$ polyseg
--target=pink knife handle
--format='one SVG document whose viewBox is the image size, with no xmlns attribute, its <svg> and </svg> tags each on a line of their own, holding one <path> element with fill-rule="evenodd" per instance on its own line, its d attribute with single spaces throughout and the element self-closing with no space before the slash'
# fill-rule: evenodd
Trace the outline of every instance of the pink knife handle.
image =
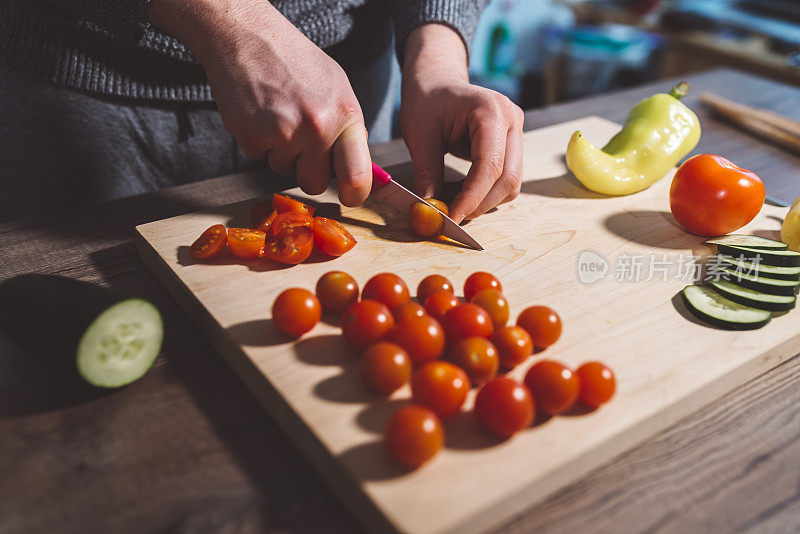
<svg viewBox="0 0 800 534">
<path fill-rule="evenodd" d="M 379 187 L 387 184 L 392 181 L 391 175 L 375 163 L 372 163 L 373 185 Z"/>
</svg>

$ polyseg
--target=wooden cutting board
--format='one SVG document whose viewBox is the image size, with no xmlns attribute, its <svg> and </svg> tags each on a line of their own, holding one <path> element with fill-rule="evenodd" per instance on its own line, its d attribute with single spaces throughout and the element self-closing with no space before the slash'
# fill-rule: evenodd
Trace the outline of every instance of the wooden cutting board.
<svg viewBox="0 0 800 534">
<path fill-rule="evenodd" d="M 524 182 L 519 199 L 467 224 L 470 232 L 487 249 L 480 252 L 453 245 L 417 240 L 407 232 L 403 216 L 369 204 L 356 209 L 340 208 L 333 191 L 313 199 L 321 212 L 337 215 L 357 238 L 358 246 L 341 258 L 284 268 L 262 261 L 241 262 L 229 256 L 207 263 L 197 263 L 188 255 L 188 247 L 210 224 L 247 225 L 253 200 L 140 225 L 138 242 L 143 260 L 187 311 L 246 384 L 370 529 L 420 533 L 477 532 L 494 526 L 736 386 L 800 352 L 800 312 L 794 311 L 753 332 L 733 332 L 711 329 L 689 317 L 678 292 L 690 282 L 695 256 L 709 253 L 700 238 L 682 232 L 670 215 L 668 201 L 669 176 L 643 192 L 613 199 L 584 190 L 566 171 L 563 155 L 570 134 L 577 128 L 600 146 L 620 127 L 595 116 L 526 133 Z M 481 432 L 470 412 L 446 423 L 446 449 L 430 463 L 410 473 L 394 465 L 383 452 L 380 434 L 391 412 L 409 398 L 407 387 L 386 400 L 368 392 L 360 382 L 357 358 L 344 345 L 335 325 L 322 323 L 296 343 L 285 342 L 272 328 L 269 309 L 275 296 L 290 285 L 313 289 L 318 278 L 328 270 L 346 270 L 362 284 L 375 273 L 389 271 L 404 277 L 412 291 L 426 274 L 443 273 L 459 287 L 470 273 L 484 269 L 500 277 L 514 315 L 530 304 L 546 304 L 558 310 L 565 326 L 561 340 L 535 358 L 550 357 L 574 366 L 592 359 L 603 360 L 617 372 L 618 392 L 612 402 L 596 411 L 551 418 L 503 443 Z M 765 205 L 760 215 L 742 231 L 776 238 L 785 209 Z M 408 162 L 387 168 L 397 180 L 411 179 L 411 168 Z M 449 158 L 449 175 L 462 177 L 469 164 Z M 520 379 L 531 362 L 511 372 Z M 307 199 L 298 189 L 289 193 Z"/>
</svg>

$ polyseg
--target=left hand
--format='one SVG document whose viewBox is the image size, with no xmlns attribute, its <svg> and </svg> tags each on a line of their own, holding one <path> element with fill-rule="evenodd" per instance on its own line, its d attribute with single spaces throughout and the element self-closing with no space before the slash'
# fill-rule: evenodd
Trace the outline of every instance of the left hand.
<svg viewBox="0 0 800 534">
<path fill-rule="evenodd" d="M 469 83 L 466 51 L 460 36 L 446 25 L 428 24 L 415 29 L 406 40 L 403 70 L 402 99 L 400 117 L 401 129 L 412 159 L 417 194 L 424 197 L 434 196 L 441 187 L 444 174 L 444 155 L 448 152 L 473 162 L 461 190 L 449 208 L 451 218 L 457 222 L 479 216 L 500 204 L 515 199 L 520 191 L 522 170 L 524 114 L 521 109 L 500 93 Z"/>
</svg>

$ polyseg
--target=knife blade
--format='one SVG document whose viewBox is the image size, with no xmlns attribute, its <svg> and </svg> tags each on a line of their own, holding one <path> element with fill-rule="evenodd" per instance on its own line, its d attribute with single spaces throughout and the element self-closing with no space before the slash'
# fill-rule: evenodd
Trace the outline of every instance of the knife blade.
<svg viewBox="0 0 800 534">
<path fill-rule="evenodd" d="M 370 199 L 390 206 L 399 212 L 407 215 L 414 203 L 420 202 L 430 205 L 417 195 L 392 179 L 390 174 L 373 162 L 372 166 L 373 176 L 373 185 Z M 483 250 L 482 246 L 465 230 L 446 215 L 442 214 L 444 219 L 442 234 L 447 237 L 477 250 Z"/>
</svg>

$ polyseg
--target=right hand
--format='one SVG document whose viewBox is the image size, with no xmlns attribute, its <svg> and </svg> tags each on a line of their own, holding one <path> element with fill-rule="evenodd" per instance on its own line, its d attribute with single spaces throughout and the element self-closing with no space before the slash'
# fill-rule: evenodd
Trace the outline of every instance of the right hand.
<svg viewBox="0 0 800 534">
<path fill-rule="evenodd" d="M 327 189 L 329 180 L 335 176 L 338 182 L 339 197 L 344 206 L 360 205 L 370 193 L 372 178 L 371 163 L 362 111 L 343 69 L 280 14 L 267 0 L 198 0 L 189 7 L 182 0 L 153 0 L 145 12 L 146 17 L 156 25 L 181 38 L 204 67 L 226 129 L 231 133 L 248 156 L 257 159 L 267 159 L 272 170 L 279 174 L 295 173 L 300 187 L 308 194 L 320 194 Z"/>
</svg>

